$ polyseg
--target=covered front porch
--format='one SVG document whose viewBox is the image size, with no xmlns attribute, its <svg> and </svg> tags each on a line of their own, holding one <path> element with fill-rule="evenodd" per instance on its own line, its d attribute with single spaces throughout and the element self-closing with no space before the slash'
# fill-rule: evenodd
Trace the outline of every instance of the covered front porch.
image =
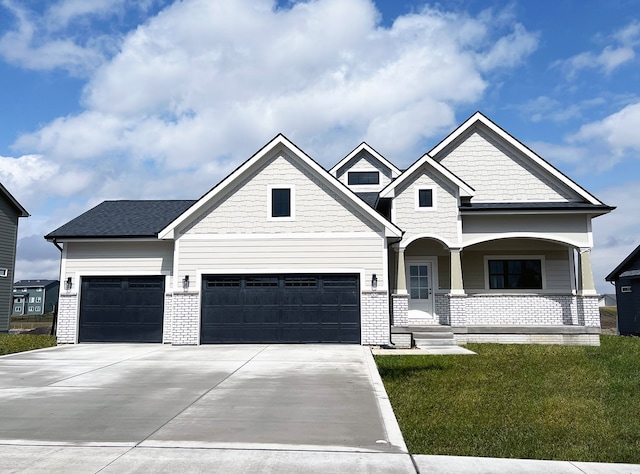
<svg viewBox="0 0 640 474">
<path fill-rule="evenodd" d="M 575 246 L 568 242 L 528 237 L 499 238 L 472 243 L 464 247 L 453 246 L 435 237 L 420 237 L 396 245 L 390 256 L 391 282 L 395 282 L 392 295 L 392 340 L 407 345 L 407 334 L 417 333 L 431 338 L 430 333 L 450 332 L 456 343 L 480 342 L 599 344 L 599 313 L 590 260 L 590 248 Z M 433 326 L 446 326 L 437 330 Z"/>
</svg>

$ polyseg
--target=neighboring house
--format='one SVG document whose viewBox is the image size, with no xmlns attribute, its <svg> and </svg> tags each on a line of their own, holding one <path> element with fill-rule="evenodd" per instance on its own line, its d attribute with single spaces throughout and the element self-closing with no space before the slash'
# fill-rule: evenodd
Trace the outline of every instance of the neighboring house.
<svg viewBox="0 0 640 474">
<path fill-rule="evenodd" d="M 56 280 L 21 280 L 13 284 L 13 297 L 12 316 L 40 316 L 46 313 L 53 312 L 58 302 L 59 288 L 59 282 Z"/>
<path fill-rule="evenodd" d="M 328 172 L 280 134 L 197 201 L 106 201 L 45 236 L 62 250 L 58 340 L 61 344 L 89 341 L 142 341 L 180 344 L 255 342 L 320 342 L 405 345 L 429 330 L 447 331 L 453 341 L 542 342 L 599 344 L 598 298 L 590 265 L 591 219 L 612 210 L 478 112 L 403 173 L 364 142 Z"/>
<path fill-rule="evenodd" d="M 609 307 L 616 306 L 617 302 L 616 301 L 616 295 L 614 294 L 602 294 L 604 295 L 600 295 L 598 302 L 599 307 Z"/>
<path fill-rule="evenodd" d="M 16 253 L 18 223 L 19 217 L 28 217 L 29 214 L 0 182 L 0 332 L 7 332 L 9 329 L 12 298 L 12 285 L 14 277 L 14 272 Z"/>
<path fill-rule="evenodd" d="M 606 277 L 607 281 L 615 283 L 616 290 L 617 310 L 618 315 L 617 320 L 618 333 L 621 335 L 631 335 L 640 336 L 640 245 L 635 249 Z"/>
</svg>

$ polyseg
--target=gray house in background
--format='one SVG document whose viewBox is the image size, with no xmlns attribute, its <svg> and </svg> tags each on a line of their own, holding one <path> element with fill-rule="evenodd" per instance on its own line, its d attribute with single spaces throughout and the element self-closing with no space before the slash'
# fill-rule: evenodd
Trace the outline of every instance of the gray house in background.
<svg viewBox="0 0 640 474">
<path fill-rule="evenodd" d="M 18 220 L 21 217 L 28 217 L 29 214 L 18 202 L 0 182 L 0 332 L 7 332 L 9 328 L 9 324 L 12 301 L 12 295 L 17 238 Z"/>
<path fill-rule="evenodd" d="M 12 314 L 14 316 L 40 316 L 54 311 L 58 301 L 59 287 L 59 280 L 22 280 L 14 283 Z"/>
<path fill-rule="evenodd" d="M 640 336 L 640 244 L 606 277 L 607 281 L 615 283 L 618 315 L 618 333 L 621 335 L 631 335 Z"/>
</svg>

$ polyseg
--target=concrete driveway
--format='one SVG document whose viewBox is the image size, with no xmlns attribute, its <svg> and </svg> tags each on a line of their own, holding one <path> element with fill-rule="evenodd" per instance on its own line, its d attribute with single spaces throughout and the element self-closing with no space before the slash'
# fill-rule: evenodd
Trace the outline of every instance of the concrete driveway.
<svg viewBox="0 0 640 474">
<path fill-rule="evenodd" d="M 0 357 L 0 455 L 4 472 L 136 472 L 173 472 L 180 469 L 208 472 L 244 472 L 272 470 L 276 472 L 415 472 L 368 347 L 339 345 L 232 345 L 185 347 L 125 344 L 82 344 Z"/>
</svg>

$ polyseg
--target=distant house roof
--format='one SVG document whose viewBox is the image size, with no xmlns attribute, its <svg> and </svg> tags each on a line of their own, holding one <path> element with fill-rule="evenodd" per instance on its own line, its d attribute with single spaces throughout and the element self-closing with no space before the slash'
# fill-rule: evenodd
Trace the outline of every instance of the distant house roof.
<svg viewBox="0 0 640 474">
<path fill-rule="evenodd" d="M 29 217 L 30 215 L 23 206 L 19 204 L 19 203 L 0 182 L 0 195 L 4 195 L 9 201 L 19 212 L 19 217 Z"/>
<path fill-rule="evenodd" d="M 60 282 L 57 280 L 46 280 L 21 280 L 14 283 L 14 288 L 31 287 L 46 287 L 52 284 L 57 284 Z"/>
<path fill-rule="evenodd" d="M 640 269 L 636 268 L 628 268 L 629 264 L 631 264 L 637 256 L 640 256 L 640 244 L 604 279 L 607 281 L 614 281 L 620 277 L 625 277 L 636 276 L 640 275 L 640 271 L 636 273 Z"/>
<path fill-rule="evenodd" d="M 47 240 L 67 238 L 128 238 L 157 237 L 157 233 L 178 217 L 196 202 L 195 200 L 123 200 L 119 201 L 105 201 L 62 226 L 45 236 Z"/>
</svg>

